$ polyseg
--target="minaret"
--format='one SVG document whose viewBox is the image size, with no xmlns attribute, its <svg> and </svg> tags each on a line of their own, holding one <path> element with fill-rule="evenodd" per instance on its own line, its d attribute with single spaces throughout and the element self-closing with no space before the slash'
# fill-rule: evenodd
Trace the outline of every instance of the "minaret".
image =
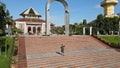
<svg viewBox="0 0 120 68">
<path fill-rule="evenodd" d="M 114 17 L 114 8 L 117 3 L 118 5 L 118 0 L 104 0 L 101 4 L 101 5 L 104 9 L 104 13 L 105 17 Z"/>
</svg>

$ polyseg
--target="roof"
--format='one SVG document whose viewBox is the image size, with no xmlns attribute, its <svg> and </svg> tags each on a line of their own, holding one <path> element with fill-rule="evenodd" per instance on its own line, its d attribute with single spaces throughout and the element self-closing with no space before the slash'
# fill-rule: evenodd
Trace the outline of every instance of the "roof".
<svg viewBox="0 0 120 68">
<path fill-rule="evenodd" d="M 41 15 L 36 11 L 32 8 L 29 8 L 27 9 L 19 15 L 22 15 L 20 16 L 30 15 L 37 16 L 41 17 Z"/>
<path fill-rule="evenodd" d="M 19 19 L 15 19 L 14 21 L 18 21 L 25 22 L 30 22 L 30 23 L 34 22 L 43 23 L 44 22 L 45 24 L 45 20 L 40 19 L 36 18 L 17 18 Z"/>
</svg>

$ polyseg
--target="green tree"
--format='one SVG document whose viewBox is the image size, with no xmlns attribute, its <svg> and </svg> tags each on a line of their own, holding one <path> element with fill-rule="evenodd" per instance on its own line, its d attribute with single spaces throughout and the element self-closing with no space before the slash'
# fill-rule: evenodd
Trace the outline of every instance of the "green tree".
<svg viewBox="0 0 120 68">
<path fill-rule="evenodd" d="M 0 18 L 1 22 L 0 23 L 0 27 L 2 35 L 5 34 L 5 30 L 6 22 L 5 18 L 6 16 L 5 11 L 6 7 L 4 3 L 0 3 Z"/>
<path fill-rule="evenodd" d="M 96 27 L 100 34 L 110 34 L 110 31 L 115 31 L 113 32 L 118 31 L 118 29 L 119 17 L 115 17 L 117 16 L 111 18 L 107 17 L 109 18 L 104 17 L 102 14 L 99 14 L 97 17 L 97 19 L 90 23 L 88 24 L 91 26 Z"/>
<path fill-rule="evenodd" d="M 9 12 L 6 8 L 6 5 L 4 3 L 0 2 L 0 21 L 1 19 L 0 23 L 0 27 L 2 35 L 1 33 L 0 35 L 4 36 L 5 34 L 6 24 L 12 25 L 13 21 L 12 17 L 11 17 Z"/>
<path fill-rule="evenodd" d="M 83 25 L 86 25 L 87 24 L 87 20 L 85 19 L 83 19 Z"/>
<path fill-rule="evenodd" d="M 55 33 L 58 34 L 64 34 L 65 29 L 63 25 L 62 27 L 60 26 L 59 26 L 55 28 Z"/>
</svg>

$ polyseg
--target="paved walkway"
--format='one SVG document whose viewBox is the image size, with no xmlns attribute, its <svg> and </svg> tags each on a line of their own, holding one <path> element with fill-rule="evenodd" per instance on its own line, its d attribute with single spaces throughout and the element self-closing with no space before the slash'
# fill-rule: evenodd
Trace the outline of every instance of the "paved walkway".
<svg viewBox="0 0 120 68">
<path fill-rule="evenodd" d="M 93 49 L 83 50 L 69 51 L 67 51 L 63 54 L 66 55 L 75 55 L 83 53 L 87 53 L 96 52 L 102 52 L 106 51 L 115 50 L 111 48 L 96 48 L 98 49 Z M 44 58 L 47 57 L 45 58 L 49 57 L 62 56 L 63 56 L 61 52 L 52 52 L 54 53 L 49 53 L 37 54 L 27 55 L 27 59 L 41 58 Z"/>
<path fill-rule="evenodd" d="M 26 59 L 27 61 L 27 68 L 120 68 L 120 50 L 116 50 L 109 47 L 105 44 L 94 38 L 90 36 L 61 36 L 57 37 L 26 37 L 24 38 L 25 40 Z M 65 45 L 65 55 L 63 56 L 61 55 L 60 50 L 60 45 L 63 44 Z"/>
</svg>

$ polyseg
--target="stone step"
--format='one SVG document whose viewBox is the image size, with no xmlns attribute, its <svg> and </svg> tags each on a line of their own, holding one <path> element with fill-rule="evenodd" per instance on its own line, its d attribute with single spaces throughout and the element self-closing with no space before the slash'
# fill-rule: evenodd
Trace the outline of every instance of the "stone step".
<svg viewBox="0 0 120 68">
<path fill-rule="evenodd" d="M 24 37 L 24 40 L 22 36 L 20 42 L 21 47 L 22 45 L 20 52 L 20 56 L 25 56 L 26 58 L 27 64 L 27 68 L 119 68 L 120 66 L 120 61 L 119 59 L 120 53 L 114 49 L 111 48 L 105 44 L 94 38 L 90 36 L 58 36 L 47 36 L 49 37 L 43 36 L 38 36 L 40 37 L 34 36 L 30 36 L 28 37 Z M 61 44 L 64 44 L 65 46 L 65 54 L 63 57 L 60 53 L 59 55 L 60 49 Z M 23 52 L 25 53 L 22 53 Z"/>
<path fill-rule="evenodd" d="M 82 64 L 86 64 L 88 66 L 99 66 L 103 64 L 108 64 L 104 62 L 108 59 L 109 62 L 109 58 L 110 59 L 113 59 L 111 60 L 110 61 L 115 61 L 116 62 L 117 61 L 119 56 L 109 56 L 113 54 L 108 54 L 110 55 L 105 55 L 97 57 L 99 56 L 96 55 L 91 58 L 91 60 L 89 57 L 81 58 L 85 56 L 80 57 L 82 56 L 81 55 L 76 57 L 68 58 L 70 57 L 66 58 L 62 58 L 58 57 L 60 58 L 57 58 L 53 59 L 55 58 L 51 59 L 47 60 L 48 59 L 42 61 L 45 61 L 43 62 L 41 61 L 43 60 L 39 60 L 29 61 L 31 62 L 30 66 L 39 66 L 37 67 L 42 66 L 48 67 L 51 66 L 56 67 L 57 66 L 58 67 L 64 65 L 64 64 L 67 65 L 77 66 L 77 65 L 81 66 L 85 66 Z M 99 62 L 99 64 L 94 64 L 97 62 Z M 82 61 L 80 60 L 85 59 Z M 65 60 L 68 59 L 70 60 Z M 91 63 L 92 61 L 92 65 Z M 37 62 L 34 62 L 35 61 Z M 59 62 L 56 62 L 57 61 Z M 60 63 L 61 62 L 63 63 Z"/>
</svg>

